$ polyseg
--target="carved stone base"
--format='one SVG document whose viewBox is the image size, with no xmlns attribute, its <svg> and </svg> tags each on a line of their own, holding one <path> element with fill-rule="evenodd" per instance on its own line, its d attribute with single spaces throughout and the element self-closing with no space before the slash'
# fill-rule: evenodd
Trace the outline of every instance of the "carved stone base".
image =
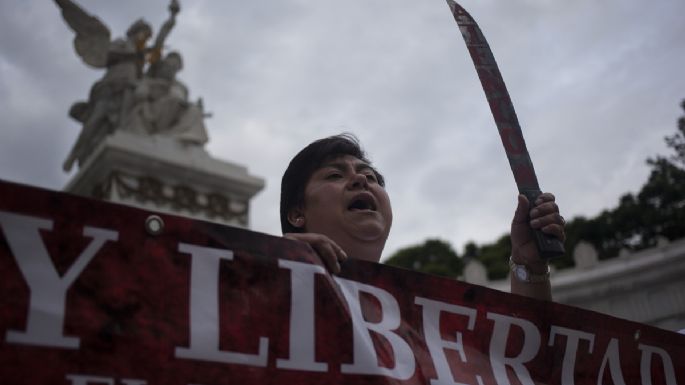
<svg viewBox="0 0 685 385">
<path fill-rule="evenodd" d="M 249 203 L 251 198 L 264 187 L 263 179 L 249 175 L 245 167 L 212 158 L 204 149 L 198 146 L 186 146 L 173 138 L 163 137 L 146 137 L 120 131 L 104 139 L 63 190 L 76 194 L 157 211 L 241 227 L 249 228 Z"/>
</svg>

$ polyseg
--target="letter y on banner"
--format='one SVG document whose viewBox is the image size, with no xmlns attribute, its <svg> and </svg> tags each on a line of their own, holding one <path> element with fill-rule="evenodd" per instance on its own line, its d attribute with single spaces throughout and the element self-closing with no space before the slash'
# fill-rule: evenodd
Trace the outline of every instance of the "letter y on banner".
<svg viewBox="0 0 685 385">
<path fill-rule="evenodd" d="M 7 341 L 13 343 L 48 346 L 75 349 L 79 348 L 79 339 L 62 335 L 65 312 L 66 292 L 96 254 L 107 241 L 117 241 L 118 233 L 110 230 L 91 227 L 84 227 L 83 235 L 93 239 L 64 275 L 60 277 L 41 238 L 40 230 L 52 230 L 53 221 L 39 218 L 0 211 L 0 223 L 11 250 L 30 290 L 30 303 L 26 331 L 8 330 Z"/>
</svg>

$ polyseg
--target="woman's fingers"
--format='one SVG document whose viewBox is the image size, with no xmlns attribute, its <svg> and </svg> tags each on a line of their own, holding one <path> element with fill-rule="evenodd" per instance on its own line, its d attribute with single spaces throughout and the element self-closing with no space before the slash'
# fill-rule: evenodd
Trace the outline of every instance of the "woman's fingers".
<svg viewBox="0 0 685 385">
<path fill-rule="evenodd" d="M 314 249 L 323 261 L 329 270 L 330 271 L 335 274 L 339 273 L 341 268 L 338 259 L 337 254 L 333 246 L 329 243 L 323 240 L 312 244 Z"/>
<path fill-rule="evenodd" d="M 563 217 L 557 213 L 553 213 L 545 216 L 531 221 L 531 227 L 534 229 L 538 229 L 547 234 L 553 235 L 554 236 L 561 241 L 565 241 L 565 228 L 564 230 L 565 221 Z"/>
<path fill-rule="evenodd" d="M 555 224 L 556 225 L 550 225 L 542 227 L 541 230 L 544 233 L 552 235 L 558 239 L 563 243 L 566 239 L 565 231 L 563 225 L 559 225 Z"/>
<path fill-rule="evenodd" d="M 339 273 L 341 269 L 340 264 L 346 260 L 347 256 L 343 249 L 325 235 L 313 233 L 287 233 L 283 237 L 290 239 L 301 241 L 310 245 L 328 269 L 330 271 L 335 274 Z"/>
<path fill-rule="evenodd" d="M 534 207 L 530 212 L 530 219 L 534 219 L 545 216 L 551 214 L 559 214 L 559 206 L 553 201 L 545 202 Z"/>
<path fill-rule="evenodd" d="M 555 201 L 555 197 L 552 193 L 544 192 L 546 193 L 542 193 L 539 195 L 534 203 L 536 206 L 541 204 L 545 202 L 553 202 Z"/>
<path fill-rule="evenodd" d="M 527 220 L 530 206 L 530 204 L 524 194 L 519 194 L 518 199 L 518 204 L 512 221 L 512 225 L 519 224 L 525 224 L 526 220 Z"/>
<path fill-rule="evenodd" d="M 566 221 L 559 213 L 559 208 L 555 201 L 554 195 L 550 193 L 543 193 L 536 199 L 535 206 L 530 212 L 530 224 L 533 229 L 538 229 L 547 234 L 553 235 L 554 236 L 563 242 L 565 239 L 565 232 L 564 228 Z"/>
</svg>

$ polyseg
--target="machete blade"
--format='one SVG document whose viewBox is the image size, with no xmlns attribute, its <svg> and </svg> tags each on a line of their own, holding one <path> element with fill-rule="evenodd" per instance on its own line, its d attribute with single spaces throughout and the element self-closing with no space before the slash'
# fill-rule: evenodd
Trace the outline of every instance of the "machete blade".
<svg viewBox="0 0 685 385">
<path fill-rule="evenodd" d="M 503 79 L 489 45 L 478 25 L 468 12 L 453 0 L 446 0 L 451 10 L 472 59 L 497 127 L 519 191 L 526 196 L 532 205 L 541 192 L 531 159 L 526 146 L 514 107 Z M 563 243 L 554 237 L 537 230 L 533 232 L 540 253 L 543 258 L 551 258 L 563 255 L 565 251 Z"/>
</svg>

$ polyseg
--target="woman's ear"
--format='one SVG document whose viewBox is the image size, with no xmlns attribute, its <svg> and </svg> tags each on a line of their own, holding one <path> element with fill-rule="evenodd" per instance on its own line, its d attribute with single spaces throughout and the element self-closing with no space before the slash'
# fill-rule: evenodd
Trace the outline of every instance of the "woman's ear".
<svg viewBox="0 0 685 385">
<path fill-rule="evenodd" d="M 293 226 L 300 229 L 304 228 L 305 222 L 305 218 L 303 213 L 302 210 L 298 209 L 291 209 L 288 214 L 287 218 L 289 223 Z"/>
</svg>

